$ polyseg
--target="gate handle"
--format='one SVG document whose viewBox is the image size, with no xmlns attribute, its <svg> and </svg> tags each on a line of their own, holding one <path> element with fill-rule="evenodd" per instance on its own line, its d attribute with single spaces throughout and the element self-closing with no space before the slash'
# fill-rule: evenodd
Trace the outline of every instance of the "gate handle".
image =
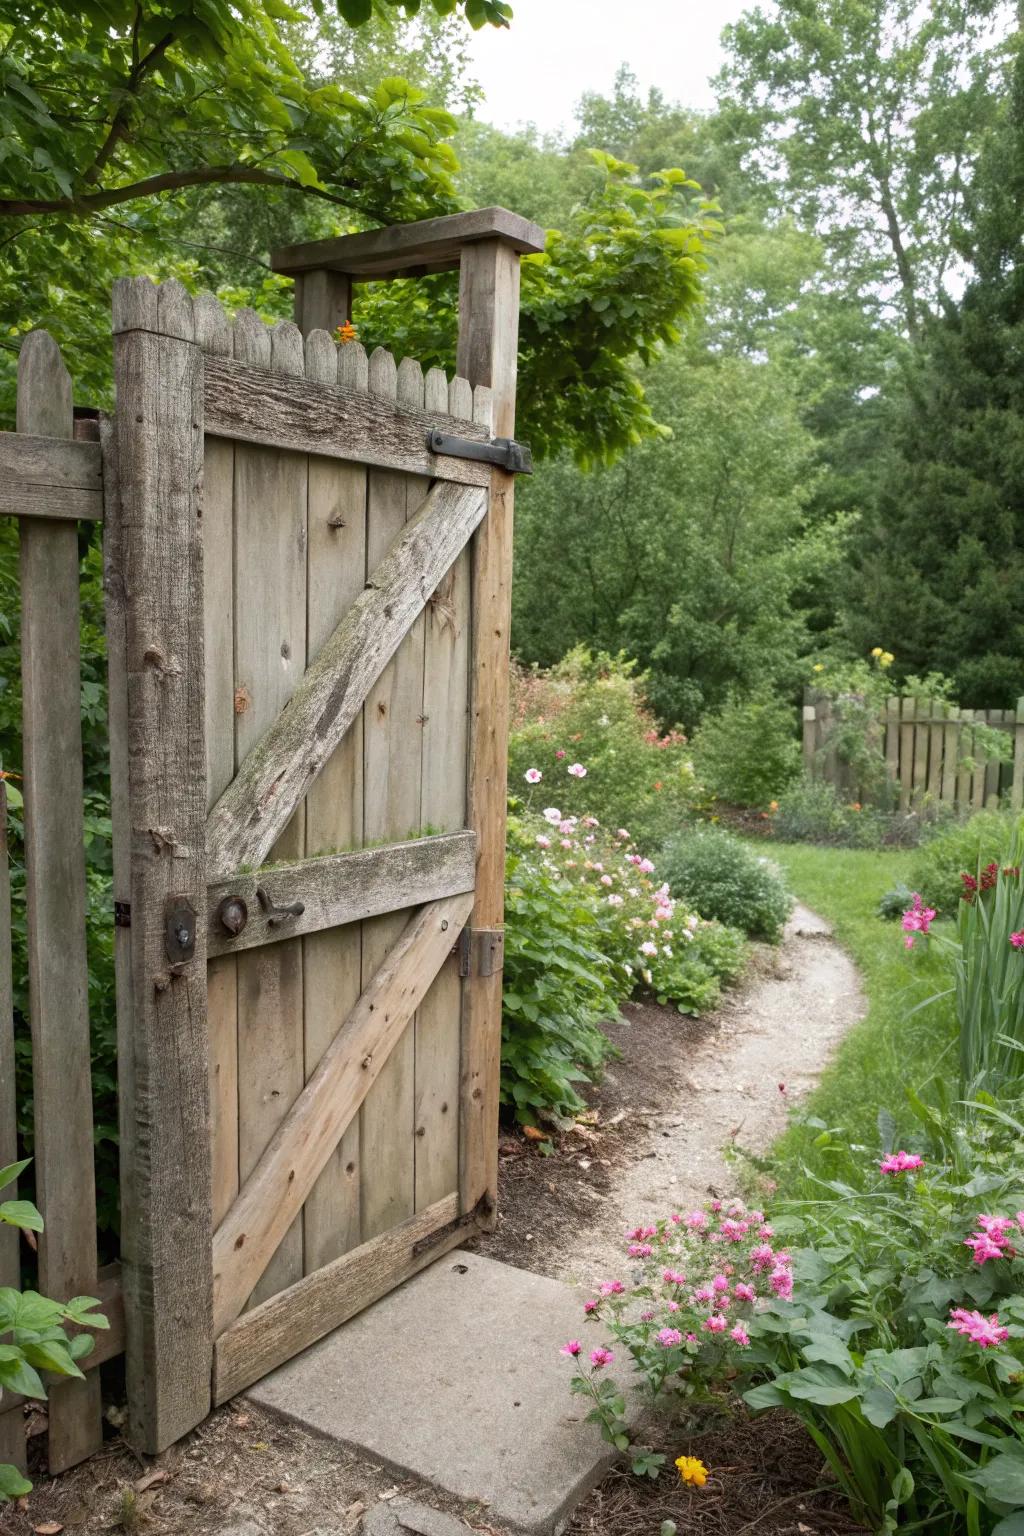
<svg viewBox="0 0 1024 1536">
<path fill-rule="evenodd" d="M 263 887 L 259 886 L 256 891 L 257 897 L 266 916 L 268 925 L 274 926 L 293 916 L 301 916 L 305 910 L 304 903 L 296 902 L 288 906 L 278 907 Z"/>
</svg>

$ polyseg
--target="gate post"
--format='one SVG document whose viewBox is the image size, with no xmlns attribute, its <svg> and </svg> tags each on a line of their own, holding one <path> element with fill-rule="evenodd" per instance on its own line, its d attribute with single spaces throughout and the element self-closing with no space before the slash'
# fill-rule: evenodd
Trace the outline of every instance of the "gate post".
<svg viewBox="0 0 1024 1536">
<path fill-rule="evenodd" d="M 201 1421 L 210 1408 L 212 1352 L 212 1237 L 206 987 L 206 792 L 201 485 L 203 462 L 203 360 L 195 339 L 192 299 L 176 281 L 156 287 L 145 277 L 115 283 L 113 309 L 116 409 L 106 511 L 106 572 L 110 637 L 112 763 L 118 975 L 123 1267 L 130 1439 L 145 1452 L 158 1453 Z"/>
</svg>

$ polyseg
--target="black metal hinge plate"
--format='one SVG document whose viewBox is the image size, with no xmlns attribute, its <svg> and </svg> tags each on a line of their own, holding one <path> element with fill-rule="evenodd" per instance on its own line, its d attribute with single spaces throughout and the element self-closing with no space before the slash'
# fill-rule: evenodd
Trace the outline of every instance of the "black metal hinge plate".
<svg viewBox="0 0 1024 1536">
<path fill-rule="evenodd" d="M 431 429 L 427 435 L 427 448 L 436 454 L 492 464 L 514 474 L 532 474 L 533 468 L 531 451 L 528 445 L 509 438 L 492 438 L 488 440 L 468 439 L 446 434 L 437 429 Z"/>
</svg>

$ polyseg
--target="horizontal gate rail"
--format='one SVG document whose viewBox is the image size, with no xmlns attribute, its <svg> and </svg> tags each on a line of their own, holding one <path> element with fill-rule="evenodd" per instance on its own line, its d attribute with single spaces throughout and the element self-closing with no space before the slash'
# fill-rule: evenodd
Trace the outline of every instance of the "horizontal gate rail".
<svg viewBox="0 0 1024 1536">
<path fill-rule="evenodd" d="M 296 375 L 290 375 L 212 354 L 206 358 L 204 396 L 205 426 L 208 434 L 301 453 L 327 456 L 473 486 L 489 486 L 491 474 L 487 465 L 431 452 L 427 445 L 429 432 L 447 422 L 448 412 L 419 410 L 373 392 L 365 393 Z M 488 429 L 467 419 L 461 430 L 465 437 L 487 441 Z"/>
<path fill-rule="evenodd" d="M 49 520 L 100 521 L 103 514 L 101 449 L 98 443 L 19 433 L 0 433 L 0 513 Z"/>
<path fill-rule="evenodd" d="M 471 891 L 475 882 L 476 836 L 471 830 L 425 837 L 333 855 L 322 855 L 241 875 L 207 886 L 210 958 L 334 927 Z M 243 926 L 235 933 L 226 925 L 238 919 L 225 903 L 244 902 Z"/>
<path fill-rule="evenodd" d="M 465 1239 L 475 1223 L 473 1212 L 462 1215 L 458 1193 L 453 1192 L 377 1237 L 348 1252 L 238 1318 L 215 1343 L 213 1398 L 215 1406 L 223 1403 L 367 1307 Z"/>
</svg>

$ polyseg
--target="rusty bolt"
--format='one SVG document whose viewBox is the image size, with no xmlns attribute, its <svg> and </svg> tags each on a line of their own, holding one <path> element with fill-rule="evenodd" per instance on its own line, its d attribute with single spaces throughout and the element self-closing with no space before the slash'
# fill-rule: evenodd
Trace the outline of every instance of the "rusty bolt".
<svg viewBox="0 0 1024 1536">
<path fill-rule="evenodd" d="M 246 902 L 238 895 L 229 895 L 222 900 L 217 909 L 217 918 L 224 930 L 232 936 L 237 936 L 244 928 L 248 920 L 248 911 Z"/>
</svg>

